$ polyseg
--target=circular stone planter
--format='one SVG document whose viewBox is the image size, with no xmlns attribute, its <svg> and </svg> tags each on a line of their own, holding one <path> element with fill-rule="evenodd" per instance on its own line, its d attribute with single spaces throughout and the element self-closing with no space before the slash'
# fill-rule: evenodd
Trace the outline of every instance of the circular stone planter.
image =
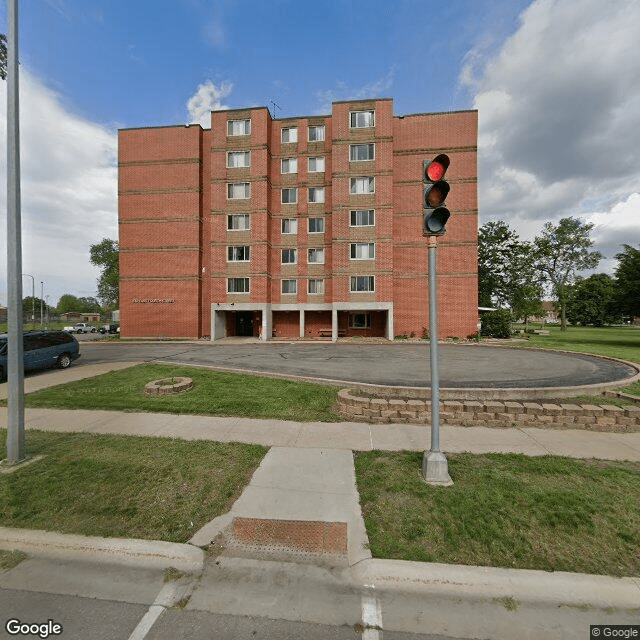
<svg viewBox="0 0 640 640">
<path fill-rule="evenodd" d="M 148 395 L 166 395 L 179 393 L 187 391 L 193 387 L 193 379 L 186 377 L 171 377 L 150 382 L 145 387 L 144 392 Z"/>
</svg>

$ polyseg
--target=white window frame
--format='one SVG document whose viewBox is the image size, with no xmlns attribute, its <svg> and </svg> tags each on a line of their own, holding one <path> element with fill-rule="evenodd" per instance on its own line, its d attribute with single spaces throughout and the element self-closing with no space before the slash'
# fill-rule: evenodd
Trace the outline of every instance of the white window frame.
<svg viewBox="0 0 640 640">
<path fill-rule="evenodd" d="M 286 144 L 290 144 L 297 143 L 298 139 L 298 126 L 292 126 L 290 127 L 283 127 L 281 130 L 281 143 Z M 287 138 L 285 141 L 285 137 Z"/>
<path fill-rule="evenodd" d="M 296 204 L 298 201 L 298 187 L 287 187 L 281 189 L 281 204 Z M 294 194 L 295 198 L 294 200 L 284 200 L 284 196 L 285 192 L 290 192 Z"/>
<path fill-rule="evenodd" d="M 307 255 L 307 264 L 325 264 L 325 252 L 324 247 L 320 248 L 309 248 Z M 311 257 L 314 256 L 314 259 Z"/>
<path fill-rule="evenodd" d="M 242 182 L 238 183 L 227 183 L 227 199 L 231 200 L 250 199 L 251 193 L 251 183 L 247 182 Z M 236 188 L 241 188 L 245 195 L 241 196 L 235 195 Z"/>
<path fill-rule="evenodd" d="M 298 172 L 297 167 L 297 158 L 293 157 L 287 158 L 281 158 L 281 174 L 295 174 Z"/>
<path fill-rule="evenodd" d="M 227 278 L 227 293 L 234 294 L 246 294 L 250 293 L 250 279 L 247 277 L 236 277 L 232 278 Z M 246 282 L 246 290 L 240 291 L 233 291 L 231 288 L 231 283 L 240 281 Z"/>
<path fill-rule="evenodd" d="M 370 293 L 375 292 L 375 276 L 369 275 L 361 275 L 357 276 L 350 276 L 350 293 Z M 367 280 L 367 284 L 371 284 L 371 288 L 363 289 L 357 289 L 357 284 L 358 279 L 364 279 L 365 277 Z M 356 286 L 354 289 L 354 283 Z"/>
<path fill-rule="evenodd" d="M 251 166 L 251 151 L 227 151 L 227 168 L 247 168 Z M 244 159 L 244 164 L 236 164 L 231 162 L 231 159 L 234 158 L 238 159 L 242 156 Z"/>
<path fill-rule="evenodd" d="M 250 222 L 251 218 L 249 214 L 227 214 L 227 231 L 243 231 L 250 230 Z M 239 222 L 240 220 L 244 220 L 243 226 L 233 226 L 234 222 Z"/>
<path fill-rule="evenodd" d="M 250 262 L 250 245 L 231 245 L 227 247 L 227 262 Z M 244 257 L 236 257 L 241 254 Z"/>
<path fill-rule="evenodd" d="M 287 248 L 281 250 L 281 264 L 284 265 L 293 265 L 297 264 L 297 249 L 293 248 Z M 286 252 L 293 252 L 293 261 L 284 261 L 285 253 Z"/>
<path fill-rule="evenodd" d="M 359 176 L 350 178 L 350 195 L 367 195 L 375 193 L 375 176 Z M 359 190 L 360 188 L 364 188 L 368 186 L 368 190 Z"/>
<path fill-rule="evenodd" d="M 375 111 L 370 109 L 366 110 L 350 111 L 349 114 L 349 128 L 371 128 L 375 127 Z M 369 118 L 362 118 L 362 120 L 368 120 L 370 122 L 360 123 L 361 118 L 359 116 L 362 114 L 369 114 Z"/>
<path fill-rule="evenodd" d="M 308 187 L 308 203 L 325 203 L 325 187 Z"/>
<path fill-rule="evenodd" d="M 234 120 L 227 120 L 227 136 L 236 136 L 251 135 L 251 119 L 238 119 Z M 243 129 L 239 132 L 235 132 L 236 124 L 238 129 Z M 242 125 L 238 125 L 238 123 L 243 123 Z"/>
<path fill-rule="evenodd" d="M 284 295 L 296 295 L 297 293 L 297 280 L 295 279 L 285 279 L 281 280 L 281 294 Z M 292 282 L 293 284 L 293 291 L 284 291 L 285 285 L 285 283 L 289 283 L 290 286 Z"/>
<path fill-rule="evenodd" d="M 293 235 L 297 234 L 298 230 L 298 220 L 295 218 L 284 218 L 281 222 L 281 231 L 282 235 Z M 290 230 L 284 230 L 287 225 Z"/>
<path fill-rule="evenodd" d="M 369 209 L 365 210 L 350 210 L 350 227 L 371 227 L 375 226 L 375 209 Z M 364 214 L 367 213 L 367 218 L 371 219 L 372 218 L 374 222 L 363 224 L 358 224 L 358 218 L 362 219 L 365 216 L 357 214 Z M 354 222 L 354 216 L 355 218 L 355 225 Z"/>
<path fill-rule="evenodd" d="M 375 160 L 375 143 L 361 143 L 357 144 L 349 144 L 349 162 L 360 162 L 371 161 Z M 353 156 L 358 156 L 356 152 L 358 148 L 364 148 L 367 147 L 367 151 L 371 151 L 370 157 L 363 158 L 355 157 Z"/>
<path fill-rule="evenodd" d="M 325 140 L 325 125 L 310 125 L 308 128 L 308 142 L 319 142 Z M 314 131 L 314 137 L 312 137 L 312 131 Z"/>
<path fill-rule="evenodd" d="M 349 325 L 348 325 L 350 329 L 366 329 L 371 328 L 371 312 L 362 312 L 360 313 L 350 313 L 349 316 Z M 355 318 L 363 315 L 364 319 L 364 324 L 356 324 Z"/>
<path fill-rule="evenodd" d="M 350 243 L 350 260 L 375 260 L 375 243 L 362 243 L 358 242 L 356 243 Z M 362 255 L 366 253 L 366 256 Z M 366 246 L 366 251 L 364 250 Z"/>
<path fill-rule="evenodd" d="M 315 279 L 317 278 L 310 278 L 308 281 L 308 295 L 323 295 L 325 290 L 324 283 L 324 278 Z M 314 284 L 315 291 L 311 291 L 313 282 Z"/>
<path fill-rule="evenodd" d="M 325 156 L 313 156 L 308 158 L 308 172 L 311 173 L 321 172 L 325 172 Z M 311 168 L 312 160 L 317 164 L 322 164 L 322 169 L 316 168 Z"/>
<path fill-rule="evenodd" d="M 325 218 L 323 217 L 312 217 L 308 218 L 308 233 L 312 234 L 320 234 L 325 232 Z M 322 228 L 320 231 L 316 230 L 311 231 L 311 222 L 312 220 L 317 221 L 321 221 L 320 225 Z"/>
</svg>

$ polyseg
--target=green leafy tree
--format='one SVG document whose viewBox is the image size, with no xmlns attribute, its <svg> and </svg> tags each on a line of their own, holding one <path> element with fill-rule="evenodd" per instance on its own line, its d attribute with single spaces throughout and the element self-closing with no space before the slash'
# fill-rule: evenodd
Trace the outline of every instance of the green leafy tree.
<svg viewBox="0 0 640 640">
<path fill-rule="evenodd" d="M 60 314 L 72 312 L 79 312 L 81 311 L 79 307 L 80 305 L 77 297 L 70 294 L 63 294 L 59 300 L 56 309 L 57 313 Z"/>
<path fill-rule="evenodd" d="M 92 264 L 101 268 L 102 272 L 98 279 L 98 297 L 102 302 L 105 307 L 117 308 L 119 300 L 119 244 L 117 241 L 105 238 L 101 242 L 90 247 L 90 260 Z"/>
<path fill-rule="evenodd" d="M 31 322 L 32 312 L 35 320 L 39 322 L 41 311 L 46 314 L 48 309 L 50 309 L 46 303 L 41 298 L 28 296 L 23 299 L 22 305 L 25 321 Z"/>
<path fill-rule="evenodd" d="M 557 225 L 549 222 L 544 225 L 542 234 L 534 239 L 534 253 L 535 265 L 544 278 L 552 287 L 560 308 L 561 318 L 561 330 L 566 332 L 566 299 L 567 287 L 574 283 L 578 272 L 584 270 L 596 268 L 602 258 L 599 252 L 589 250 L 593 243 L 589 235 L 594 224 L 584 223 L 578 219 L 570 217 L 561 219 Z"/>
<path fill-rule="evenodd" d="M 494 305 L 503 306 L 507 303 L 512 261 L 515 254 L 519 251 L 520 243 L 518 235 L 503 221 L 489 221 L 479 229 L 478 240 L 478 301 L 480 306 L 489 307 Z"/>
<path fill-rule="evenodd" d="M 636 249 L 627 244 L 623 244 L 623 252 L 616 254 L 618 265 L 615 272 L 617 296 L 617 303 L 620 310 L 623 314 L 633 317 L 640 316 L 640 248 Z"/>
<path fill-rule="evenodd" d="M 616 304 L 616 289 L 615 282 L 608 274 L 596 274 L 587 278 L 579 280 L 572 286 L 567 288 L 566 309 L 567 320 L 573 324 L 600 326 L 617 323 L 621 320 L 621 315 Z"/>
</svg>

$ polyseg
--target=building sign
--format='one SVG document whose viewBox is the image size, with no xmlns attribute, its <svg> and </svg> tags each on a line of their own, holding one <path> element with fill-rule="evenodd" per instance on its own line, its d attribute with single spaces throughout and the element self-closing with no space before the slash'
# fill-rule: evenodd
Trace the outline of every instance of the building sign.
<svg viewBox="0 0 640 640">
<path fill-rule="evenodd" d="M 170 304 L 176 301 L 173 299 L 145 299 L 133 298 L 132 301 L 133 304 Z"/>
</svg>

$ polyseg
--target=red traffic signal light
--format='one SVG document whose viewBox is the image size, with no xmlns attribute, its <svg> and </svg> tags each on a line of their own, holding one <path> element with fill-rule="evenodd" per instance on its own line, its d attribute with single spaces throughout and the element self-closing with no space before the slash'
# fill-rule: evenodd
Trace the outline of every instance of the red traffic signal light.
<svg viewBox="0 0 640 640">
<path fill-rule="evenodd" d="M 443 205 L 450 190 L 449 184 L 443 179 L 450 162 L 449 157 L 445 154 L 440 154 L 431 161 L 425 160 L 423 164 L 423 235 L 442 235 L 446 232 L 445 225 L 450 216 L 450 211 Z"/>
</svg>

